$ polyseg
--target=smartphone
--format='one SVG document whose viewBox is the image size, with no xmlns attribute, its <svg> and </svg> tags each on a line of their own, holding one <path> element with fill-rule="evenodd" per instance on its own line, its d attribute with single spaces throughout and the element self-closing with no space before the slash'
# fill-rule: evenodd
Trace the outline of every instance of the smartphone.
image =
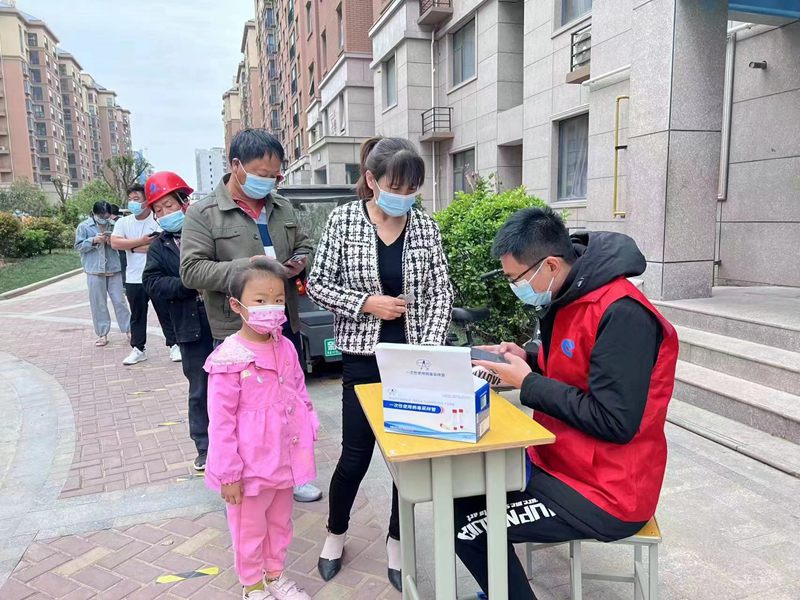
<svg viewBox="0 0 800 600">
<path fill-rule="evenodd" d="M 148 237 L 154 238 L 160 236 L 161 234 L 161 232 L 156 231 L 149 233 Z"/>
<path fill-rule="evenodd" d="M 416 299 L 414 294 L 411 292 L 408 294 L 402 294 L 397 298 L 405 301 L 407 306 L 411 306 L 414 305 Z"/>
<path fill-rule="evenodd" d="M 107 231 L 102 233 L 102 235 L 106 237 L 110 237 L 112 235 L 110 231 Z"/>
<path fill-rule="evenodd" d="M 474 361 L 481 361 L 497 363 L 508 364 L 508 362 L 505 358 L 498 354 L 490 352 L 477 348 L 471 348 L 471 359 Z"/>
<path fill-rule="evenodd" d="M 286 262 L 290 262 L 295 263 L 299 262 L 305 258 L 307 258 L 307 254 L 295 254 Z"/>
</svg>

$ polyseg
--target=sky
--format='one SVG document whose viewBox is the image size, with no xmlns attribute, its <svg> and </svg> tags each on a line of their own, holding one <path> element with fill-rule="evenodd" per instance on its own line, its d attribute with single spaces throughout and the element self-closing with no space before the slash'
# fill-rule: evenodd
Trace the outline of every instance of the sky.
<svg viewBox="0 0 800 600">
<path fill-rule="evenodd" d="M 241 40 L 245 21 L 254 17 L 254 0 L 16 0 L 19 9 L 45 21 L 60 41 L 60 49 L 72 53 L 99 84 L 116 91 L 118 104 L 132 111 L 133 149 L 147 149 L 147 157 L 156 170 L 177 171 L 191 186 L 196 187 L 195 149 L 224 146 L 222 118 L 222 94 L 232 86 L 237 66 L 241 59 Z"/>
</svg>

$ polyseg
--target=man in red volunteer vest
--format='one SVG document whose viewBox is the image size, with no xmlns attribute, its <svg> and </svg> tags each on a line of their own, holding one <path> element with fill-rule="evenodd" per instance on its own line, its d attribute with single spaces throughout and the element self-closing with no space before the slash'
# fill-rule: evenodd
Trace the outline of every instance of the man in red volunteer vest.
<svg viewBox="0 0 800 600">
<path fill-rule="evenodd" d="M 534 418 L 557 436 L 554 444 L 529 448 L 529 480 L 525 491 L 508 493 L 509 600 L 536 599 L 511 543 L 556 542 L 577 539 L 617 540 L 635 534 L 655 513 L 666 465 L 667 451 L 664 426 L 673 386 L 679 344 L 674 328 L 626 278 L 643 274 L 647 261 L 629 236 L 606 232 L 587 232 L 570 237 L 560 217 L 549 208 L 529 208 L 512 215 L 497 234 L 493 249 L 516 296 L 539 312 L 542 345 L 537 357 L 529 356 L 517 344 L 505 343 L 485 349 L 503 354 L 509 364 L 475 363 L 495 371 L 506 383 L 521 390 L 520 403 L 534 410 Z M 456 501 L 456 550 L 483 590 L 488 589 L 485 498 L 477 497 Z"/>
</svg>

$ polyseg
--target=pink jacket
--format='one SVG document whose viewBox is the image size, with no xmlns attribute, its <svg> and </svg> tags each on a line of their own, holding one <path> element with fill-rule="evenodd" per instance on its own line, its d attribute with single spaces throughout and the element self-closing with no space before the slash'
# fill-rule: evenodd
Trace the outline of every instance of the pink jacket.
<svg viewBox="0 0 800 600">
<path fill-rule="evenodd" d="M 319 423 L 306 389 L 304 376 L 294 346 L 288 339 L 281 337 L 274 343 L 260 344 L 249 342 L 235 334 L 226 339 L 209 357 L 204 367 L 208 374 L 209 447 L 205 481 L 210 488 L 219 490 L 221 485 L 242 481 L 245 495 L 256 495 L 265 490 L 287 488 L 310 482 L 316 478 L 314 449 Z"/>
</svg>

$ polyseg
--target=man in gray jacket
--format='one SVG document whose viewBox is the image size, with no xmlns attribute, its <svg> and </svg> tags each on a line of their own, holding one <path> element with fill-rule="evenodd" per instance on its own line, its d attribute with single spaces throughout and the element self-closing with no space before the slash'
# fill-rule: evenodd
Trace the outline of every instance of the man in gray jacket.
<svg viewBox="0 0 800 600">
<path fill-rule="evenodd" d="M 218 343 L 241 329 L 241 317 L 231 310 L 227 297 L 229 280 L 237 270 L 251 261 L 266 256 L 277 260 L 285 266 L 289 277 L 286 288 L 288 322 L 284 328 L 284 335 L 293 341 L 300 355 L 299 321 L 297 290 L 293 279 L 305 269 L 308 256 L 312 250 L 312 243 L 299 226 L 291 203 L 274 192 L 275 187 L 282 179 L 281 168 L 285 155 L 279 140 L 264 129 L 246 129 L 236 135 L 231 144 L 229 159 L 231 169 L 213 193 L 190 207 L 184 223 L 181 244 L 181 277 L 186 288 L 202 290 L 208 318 L 213 336 Z M 321 498 L 321 491 L 311 484 L 295 489 L 295 499 L 299 501 L 315 501 Z"/>
</svg>

